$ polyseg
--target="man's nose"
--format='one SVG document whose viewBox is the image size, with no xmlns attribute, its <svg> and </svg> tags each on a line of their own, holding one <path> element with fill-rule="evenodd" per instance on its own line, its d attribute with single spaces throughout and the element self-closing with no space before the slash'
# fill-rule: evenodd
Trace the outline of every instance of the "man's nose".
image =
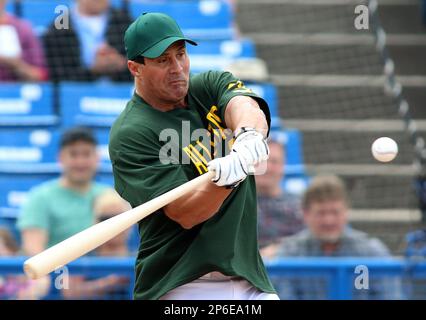
<svg viewBox="0 0 426 320">
<path fill-rule="evenodd" d="M 182 71 L 183 69 L 181 62 L 177 59 L 176 58 L 172 58 L 171 62 L 171 66 L 170 71 L 172 73 L 177 73 Z"/>
</svg>

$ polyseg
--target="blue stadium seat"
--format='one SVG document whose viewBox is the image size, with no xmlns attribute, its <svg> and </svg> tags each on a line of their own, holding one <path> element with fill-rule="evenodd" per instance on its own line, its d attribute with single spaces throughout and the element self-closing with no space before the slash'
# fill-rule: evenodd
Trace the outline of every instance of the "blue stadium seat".
<svg viewBox="0 0 426 320">
<path fill-rule="evenodd" d="M 255 46 L 253 42 L 247 38 L 243 40 L 203 41 L 199 41 L 197 46 L 188 45 L 187 48 L 191 61 L 191 72 L 196 73 L 211 70 L 223 70 L 234 60 L 238 58 L 251 58 L 256 57 Z"/>
<path fill-rule="evenodd" d="M 66 127 L 77 125 L 81 125 L 103 127 L 110 127 L 118 115 L 124 108 L 127 102 L 132 96 L 134 89 L 134 84 L 116 84 L 94 83 L 79 83 L 65 82 L 60 85 L 59 92 L 60 105 L 62 121 L 62 125 Z"/>
<path fill-rule="evenodd" d="M 295 129 L 275 130 L 270 131 L 270 139 L 277 140 L 285 145 L 286 161 L 285 169 L 285 173 L 287 177 L 292 176 L 300 176 L 305 174 L 304 166 L 303 153 L 303 147 L 302 134 L 299 130 Z"/>
<path fill-rule="evenodd" d="M 0 86 L 0 126 L 28 126 L 55 125 L 58 121 L 58 117 L 54 114 L 53 95 L 53 88 L 51 84 L 19 84 L 5 83 Z"/>
<path fill-rule="evenodd" d="M 50 129 L 50 130 L 38 128 L 34 129 L 22 128 L 24 129 L 0 129 L 0 173 L 33 174 L 50 174 L 60 172 L 60 168 L 57 162 L 58 145 L 61 132 L 57 129 Z M 100 161 L 99 172 L 111 172 L 112 170 L 108 153 L 108 145 L 109 129 L 98 129 L 94 132 L 99 142 L 98 150 L 100 155 Z"/>
<path fill-rule="evenodd" d="M 48 180 L 52 179 L 55 175 L 34 175 L 0 174 L 0 219 L 16 219 L 19 213 L 20 208 L 26 200 L 30 189 Z"/>
<path fill-rule="evenodd" d="M 63 13 L 62 8 L 59 12 L 60 7 L 57 6 L 66 6 L 70 8 L 73 1 L 71 0 L 63 0 L 59 1 L 53 0 L 21 0 L 21 5 L 22 17 L 28 20 L 32 23 L 33 29 L 37 35 L 42 35 L 46 30 L 50 24 L 54 22 L 55 18 Z M 58 9 L 57 13 L 54 9 Z"/>
<path fill-rule="evenodd" d="M 233 27 L 234 18 L 231 6 L 227 1 L 220 0 L 184 1 L 165 1 L 133 0 L 129 6 L 131 15 L 136 18 L 145 12 L 161 12 L 169 15 L 177 21 L 185 35 L 194 39 L 230 39 L 235 38 L 235 31 Z"/>
<path fill-rule="evenodd" d="M 94 133 L 98 141 L 98 152 L 100 157 L 100 161 L 99 165 L 98 172 L 103 173 L 111 173 L 112 171 L 112 166 L 110 161 L 108 149 L 109 137 L 109 128 L 98 128 L 94 130 Z M 110 185 L 114 185 L 111 182 Z"/>
<path fill-rule="evenodd" d="M 305 191 L 309 184 L 311 179 L 309 176 L 301 175 L 299 176 L 285 176 L 283 180 L 281 185 L 284 191 L 291 194 L 302 195 L 304 191 Z"/>
<path fill-rule="evenodd" d="M 57 130 L 52 130 L 36 128 L 34 129 L 23 128 L 19 129 L 0 129 L 0 173 L 52 173 L 59 172 L 59 167 L 56 163 L 56 153 L 59 136 Z"/>
<path fill-rule="evenodd" d="M 5 11 L 11 14 L 15 14 L 16 13 L 15 2 L 14 0 L 9 0 L 6 4 Z"/>
<path fill-rule="evenodd" d="M 266 83 L 260 83 L 246 82 L 246 87 L 248 87 L 252 89 L 255 93 L 261 97 L 266 100 L 269 106 L 271 117 L 278 117 L 278 110 L 277 103 L 278 99 L 277 95 L 277 91 L 276 87 L 272 84 Z"/>
<path fill-rule="evenodd" d="M 287 129 L 283 130 L 277 117 L 275 123 L 271 127 L 270 138 L 281 143 L 285 146 L 286 162 L 284 169 L 285 175 L 281 183 L 282 189 L 289 193 L 298 194 L 302 194 L 310 182 L 310 177 L 306 175 L 304 166 L 303 153 L 303 146 L 302 133 L 296 129 Z"/>
</svg>

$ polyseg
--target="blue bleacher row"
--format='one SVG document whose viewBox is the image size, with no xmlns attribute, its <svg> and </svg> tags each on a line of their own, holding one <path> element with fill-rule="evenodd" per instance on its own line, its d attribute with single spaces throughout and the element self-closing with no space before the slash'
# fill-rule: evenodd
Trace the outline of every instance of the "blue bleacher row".
<svg viewBox="0 0 426 320">
<path fill-rule="evenodd" d="M 228 1 L 224 0 L 215 0 L 159 1 L 137 0 L 126 1 L 124 0 L 109 0 L 112 6 L 118 8 L 126 8 L 134 19 L 144 12 L 163 12 L 175 18 L 186 35 L 195 39 L 230 39 L 235 37 L 236 32 L 233 26 L 234 16 L 232 7 Z M 7 11 L 18 15 L 31 22 L 37 34 L 42 34 L 53 20 L 71 7 L 74 1 L 70 0 L 62 0 L 59 2 L 55 0 L 24 0 L 16 1 L 9 0 L 7 7 Z"/>
<path fill-rule="evenodd" d="M 189 46 L 188 51 L 191 57 L 191 68 L 193 72 L 200 72 L 208 69 L 217 70 L 222 70 L 236 59 L 247 59 L 256 57 L 255 47 L 252 41 L 248 39 L 237 39 L 237 34 L 233 23 L 234 19 L 231 5 L 226 1 L 215 0 L 165 1 L 144 1 L 134 0 L 128 2 L 128 11 L 134 19 L 144 12 L 161 12 L 169 14 L 178 21 L 185 35 L 198 41 L 199 46 Z M 59 2 L 55 0 L 23 0 L 19 2 L 9 1 L 6 10 L 30 22 L 36 34 L 41 37 L 50 24 L 66 10 L 71 9 L 74 1 L 66 0 Z M 114 7 L 123 8 L 125 2 L 121 0 L 110 1 Z"/>
<path fill-rule="evenodd" d="M 29 190 L 33 187 L 47 180 L 57 176 L 61 170 L 57 162 L 58 143 L 62 128 L 58 127 L 14 128 L 0 127 L 0 218 L 16 218 Z M 290 129 L 281 133 L 286 141 L 287 164 L 285 170 L 286 174 L 283 184 L 284 189 L 291 192 L 298 193 L 306 187 L 307 179 L 304 173 L 301 135 L 299 131 Z M 100 156 L 100 162 L 97 180 L 113 186 L 112 169 L 108 153 L 109 128 L 95 127 L 94 132 L 99 142 L 98 149 Z"/>
</svg>

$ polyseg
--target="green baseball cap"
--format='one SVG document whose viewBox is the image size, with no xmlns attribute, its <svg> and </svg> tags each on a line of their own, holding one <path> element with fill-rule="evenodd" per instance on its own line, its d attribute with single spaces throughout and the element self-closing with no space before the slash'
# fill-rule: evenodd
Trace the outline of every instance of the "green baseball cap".
<svg viewBox="0 0 426 320">
<path fill-rule="evenodd" d="M 180 40 L 184 40 L 193 45 L 197 45 L 197 43 L 190 39 L 185 38 L 180 28 L 174 19 L 167 15 L 162 13 L 143 13 L 129 26 L 125 33 L 124 40 L 125 47 L 128 59 L 132 60 L 139 56 L 143 56 L 149 58 L 154 58 L 158 57 L 173 43 Z"/>
</svg>

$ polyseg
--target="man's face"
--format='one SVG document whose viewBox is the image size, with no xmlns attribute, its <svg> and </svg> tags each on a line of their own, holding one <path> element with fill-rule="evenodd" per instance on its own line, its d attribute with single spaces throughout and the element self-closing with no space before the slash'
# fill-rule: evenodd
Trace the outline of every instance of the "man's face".
<svg viewBox="0 0 426 320">
<path fill-rule="evenodd" d="M 306 224 L 315 237 L 324 242 L 335 242 L 339 240 L 347 223 L 348 212 L 348 208 L 344 200 L 329 200 L 321 202 L 312 202 L 308 208 L 304 210 L 304 219 Z"/>
<path fill-rule="evenodd" d="M 284 172 L 285 159 L 284 148 L 281 144 L 274 142 L 269 142 L 268 145 L 270 150 L 270 154 L 267 163 L 267 170 L 265 174 L 256 176 L 256 183 L 259 190 L 261 193 L 263 188 L 266 188 L 271 185 L 273 186 L 280 185 Z"/>
<path fill-rule="evenodd" d="M 73 183 L 80 184 L 89 182 L 92 179 L 96 172 L 98 163 L 98 157 L 96 149 L 94 145 L 84 141 L 77 141 L 61 149 L 59 156 L 59 161 L 63 168 L 63 174 Z"/>
<path fill-rule="evenodd" d="M 94 15 L 100 14 L 106 11 L 109 7 L 109 0 L 78 0 L 79 5 L 82 6 L 87 14 Z"/>
<path fill-rule="evenodd" d="M 176 103 L 182 101 L 187 94 L 189 86 L 189 71 L 190 65 L 189 58 L 187 54 L 184 41 L 178 41 L 170 46 L 160 57 L 153 59 L 145 58 L 145 64 L 140 64 L 140 79 L 143 86 L 145 95 L 152 97 L 157 100 L 167 103 Z"/>
</svg>

